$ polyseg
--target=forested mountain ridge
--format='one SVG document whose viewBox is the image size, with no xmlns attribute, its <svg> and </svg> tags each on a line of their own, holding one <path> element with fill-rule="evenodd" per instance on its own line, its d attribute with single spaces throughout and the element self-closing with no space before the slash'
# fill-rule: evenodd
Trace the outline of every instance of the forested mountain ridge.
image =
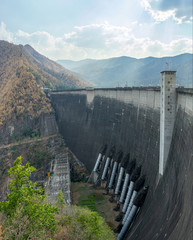
<svg viewBox="0 0 193 240">
<path fill-rule="evenodd" d="M 25 45 L 25 46 L 20 45 L 31 64 L 34 64 L 39 70 L 41 75 L 47 79 L 48 80 L 44 82 L 45 86 L 53 88 L 60 88 L 58 87 L 65 88 L 71 88 L 84 87 L 85 85 L 84 83 L 80 82 L 78 78 L 74 76 L 71 72 L 63 67 L 57 63 L 40 54 L 29 45 Z M 37 80 L 41 82 L 41 78 Z"/>
<path fill-rule="evenodd" d="M 186 53 L 171 57 L 164 57 L 160 58 L 150 57 L 138 59 L 125 56 L 99 60 L 89 59 L 79 61 L 61 60 L 56 61 L 71 71 L 80 78 L 86 82 L 90 82 L 93 86 L 98 87 L 115 87 L 119 86 L 124 87 L 125 85 L 132 86 L 147 86 L 151 85 L 156 86 L 159 84 L 161 77 L 160 72 L 164 70 L 176 70 L 177 84 L 186 87 L 193 87 L 193 54 Z"/>
<path fill-rule="evenodd" d="M 28 115 L 32 117 L 37 117 L 43 112 L 47 113 L 51 111 L 51 106 L 48 100 L 43 92 L 36 82 L 34 74 L 38 72 L 35 69 L 31 67 L 28 60 L 24 54 L 20 46 L 16 46 L 12 44 L 8 43 L 4 41 L 0 41 L 0 126 L 10 121 L 14 121 L 20 118 L 24 118 Z"/>
<path fill-rule="evenodd" d="M 49 101 L 42 89 L 42 87 L 56 88 L 60 87 L 67 88 L 76 88 L 84 85 L 68 71 L 62 67 L 38 53 L 28 45 L 26 46 L 12 44 L 5 41 L 0 41 L 0 142 L 2 137 L 2 131 L 7 132 L 10 127 L 20 121 L 20 126 L 22 126 L 23 122 L 34 119 L 38 119 L 41 114 L 50 114 L 53 110 Z"/>
</svg>

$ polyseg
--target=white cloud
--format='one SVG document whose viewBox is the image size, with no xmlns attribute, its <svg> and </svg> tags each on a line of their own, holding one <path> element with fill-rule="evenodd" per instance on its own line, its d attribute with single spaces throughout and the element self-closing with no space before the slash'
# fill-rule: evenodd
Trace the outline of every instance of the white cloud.
<svg viewBox="0 0 193 240">
<path fill-rule="evenodd" d="M 30 34 L 20 30 L 19 29 L 15 36 L 17 41 L 17 42 L 21 42 L 31 44 L 36 44 L 36 46 L 40 46 L 46 49 L 49 47 L 54 47 L 56 43 L 61 41 L 61 38 L 56 38 L 47 32 L 42 31 L 38 31 Z"/>
<path fill-rule="evenodd" d="M 171 41 L 172 42 L 167 43 L 167 44 L 157 40 L 154 41 L 148 38 L 136 38 L 135 36 L 131 36 L 130 39 L 125 40 L 121 45 L 119 49 L 119 53 L 123 52 L 126 54 L 124 55 L 132 56 L 138 58 L 146 57 L 150 56 L 159 57 L 168 56 L 172 56 L 187 52 L 192 52 L 192 39 L 185 38 Z"/>
<path fill-rule="evenodd" d="M 67 59 L 78 60 L 88 58 L 98 59 L 122 56 L 129 56 L 139 58 L 151 56 L 158 57 L 168 56 L 168 55 L 172 56 L 186 52 L 192 52 L 192 38 L 179 38 L 166 43 L 164 43 L 159 40 L 152 40 L 148 37 L 145 38 L 141 37 L 136 37 L 133 33 L 132 28 L 137 25 L 139 27 L 136 22 L 131 23 L 129 27 L 116 26 L 106 23 L 102 24 L 94 24 L 77 27 L 75 27 L 73 31 L 60 37 L 55 37 L 48 32 L 40 31 L 29 33 L 20 30 L 15 33 L 8 32 L 4 23 L 0 25 L 0 38 L 11 41 L 17 44 L 29 44 L 39 52 L 44 55 L 54 60 L 61 59 Z"/>
<path fill-rule="evenodd" d="M 117 41 L 122 40 L 120 39 L 128 37 L 132 29 L 130 26 L 130 28 L 122 26 L 117 26 L 111 25 L 107 22 L 103 23 L 105 24 L 93 24 L 82 26 L 75 27 L 75 32 L 70 33 L 72 34 L 67 34 L 64 36 L 67 42 L 70 42 L 74 44 L 79 47 L 84 47 L 89 48 L 100 49 L 108 46 L 110 40 L 113 39 Z M 135 22 L 130 24 L 132 25 L 136 24 Z"/>
<path fill-rule="evenodd" d="M 40 31 L 35 32 L 30 34 L 20 30 L 15 34 L 15 42 L 18 44 L 28 44 L 35 48 L 37 51 L 50 58 L 56 60 L 60 58 L 72 59 L 77 57 L 78 58 L 82 58 L 80 57 L 85 55 L 85 54 L 84 50 L 75 46 L 69 42 L 66 41 L 66 36 L 62 38 L 63 37 L 55 37 L 49 33 L 48 32 Z M 74 35 L 70 33 L 68 37 L 69 38 L 73 36 Z"/>
<path fill-rule="evenodd" d="M 13 41 L 13 34 L 6 29 L 6 26 L 4 22 L 1 22 L 0 27 L 0 39 L 3 40 L 11 42 Z"/>
<path fill-rule="evenodd" d="M 176 17 L 181 19 L 182 17 L 184 22 L 190 21 L 192 16 L 193 10 L 193 4 L 192 0 L 149 0 L 150 3 L 151 1 L 151 7 L 156 10 L 161 10 L 163 11 L 175 9 L 176 10 L 175 15 Z"/>
<path fill-rule="evenodd" d="M 186 18 L 186 16 L 177 17 L 177 10 L 178 9 L 174 8 L 168 10 L 162 11 L 164 10 L 157 10 L 153 9 L 150 3 L 153 1 L 151 0 L 141 0 L 141 4 L 144 9 L 148 12 L 157 23 L 159 22 L 163 22 L 169 19 L 169 18 L 173 18 L 173 20 L 174 20 L 179 24 L 183 23 Z"/>
</svg>

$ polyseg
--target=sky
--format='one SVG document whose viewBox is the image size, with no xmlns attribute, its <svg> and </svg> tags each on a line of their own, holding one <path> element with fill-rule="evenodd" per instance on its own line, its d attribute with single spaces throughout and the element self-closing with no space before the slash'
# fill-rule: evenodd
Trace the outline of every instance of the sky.
<svg viewBox="0 0 193 240">
<path fill-rule="evenodd" d="M 89 58 L 96 59 L 100 59 L 123 56 L 135 57 L 136 58 L 172 56 L 184 53 L 193 53 L 193 0 L 16 0 L 0 0 L 0 40 L 5 40 L 15 44 L 29 44 L 39 52 L 53 60 L 65 59 L 74 60 L 80 60 Z"/>
</svg>

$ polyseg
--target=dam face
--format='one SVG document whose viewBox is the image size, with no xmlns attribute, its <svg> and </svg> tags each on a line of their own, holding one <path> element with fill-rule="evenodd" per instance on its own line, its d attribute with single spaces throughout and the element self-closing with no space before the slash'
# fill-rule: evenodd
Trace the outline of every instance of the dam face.
<svg viewBox="0 0 193 240">
<path fill-rule="evenodd" d="M 113 145 L 115 145 L 117 151 L 121 150 L 125 153 L 130 152 L 131 158 L 136 158 L 139 164 L 142 164 L 145 171 L 149 171 L 149 163 L 153 164 L 152 168 L 156 169 L 152 180 L 155 180 L 156 174 L 159 167 L 159 115 L 159 90 L 124 90 L 107 89 L 103 90 L 62 92 L 51 93 L 52 102 L 56 112 L 56 118 L 58 122 L 59 128 L 67 144 L 72 151 L 85 165 L 90 172 L 93 168 L 99 151 L 103 144 L 107 144 L 109 148 Z M 155 99 L 150 108 L 147 103 Z M 91 94 L 95 95 L 91 98 Z"/>
<path fill-rule="evenodd" d="M 67 145 L 71 150 L 85 165 L 87 169 L 91 172 L 93 168 L 100 149 L 102 145 L 107 144 L 109 149 L 114 144 L 117 151 L 122 150 L 125 155 L 129 152 L 131 159 L 136 158 L 137 165 L 142 165 L 142 171 L 146 176 L 146 184 L 150 186 L 146 200 L 134 223 L 126 235 L 125 239 L 138 240 L 152 240 L 157 239 L 180 240 L 184 239 L 189 240 L 193 240 L 193 180 L 193 90 L 177 89 L 176 95 L 177 99 L 175 123 L 168 158 L 163 176 L 159 179 L 160 109 L 160 92 L 159 88 L 119 88 L 115 89 L 98 89 L 80 90 L 57 92 L 51 92 L 50 97 L 56 114 L 56 118 L 60 132 L 63 136 Z"/>
</svg>

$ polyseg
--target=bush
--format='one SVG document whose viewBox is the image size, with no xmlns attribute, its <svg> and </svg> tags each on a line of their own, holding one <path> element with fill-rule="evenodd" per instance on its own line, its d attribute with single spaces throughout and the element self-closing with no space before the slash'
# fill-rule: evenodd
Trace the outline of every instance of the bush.
<svg viewBox="0 0 193 240">
<path fill-rule="evenodd" d="M 47 240 L 52 238 L 58 240 L 68 239 L 69 240 L 115 240 L 113 233 L 107 225 L 102 217 L 99 216 L 97 212 L 93 212 L 87 209 L 80 207 L 66 205 L 61 191 L 59 191 L 55 208 L 51 203 L 46 203 L 42 188 L 36 186 L 38 185 L 29 180 L 31 173 L 37 170 L 28 163 L 25 165 L 22 164 L 21 157 L 18 157 L 14 163 L 12 168 L 8 172 L 11 179 L 9 183 L 9 193 L 6 201 L 0 202 L 0 212 L 4 212 L 5 219 L 2 224 L 3 236 L 3 240 L 25 240 L 32 239 Z M 93 197 L 88 201 L 93 203 Z"/>
<path fill-rule="evenodd" d="M 73 206 L 63 205 L 63 208 L 60 208 L 60 213 L 57 217 L 59 222 L 59 227 L 57 233 L 54 237 L 54 239 L 59 240 L 59 239 L 78 240 L 113 240 L 115 239 L 113 233 L 105 222 L 103 218 L 99 216 L 97 212 L 93 212 L 87 209 L 81 207 Z"/>
<path fill-rule="evenodd" d="M 5 214 L 6 218 L 3 224 L 3 239 L 18 239 L 22 240 L 33 239 L 49 239 L 56 231 L 56 225 L 55 214 L 58 210 L 53 205 L 44 201 L 45 199 L 42 188 L 35 186 L 38 184 L 30 182 L 29 178 L 32 172 L 34 172 L 36 169 L 28 164 L 22 165 L 21 157 L 18 157 L 14 163 L 12 168 L 7 172 L 11 178 L 9 185 L 9 193 L 7 196 L 7 200 L 0 203 L 0 210 Z"/>
</svg>

